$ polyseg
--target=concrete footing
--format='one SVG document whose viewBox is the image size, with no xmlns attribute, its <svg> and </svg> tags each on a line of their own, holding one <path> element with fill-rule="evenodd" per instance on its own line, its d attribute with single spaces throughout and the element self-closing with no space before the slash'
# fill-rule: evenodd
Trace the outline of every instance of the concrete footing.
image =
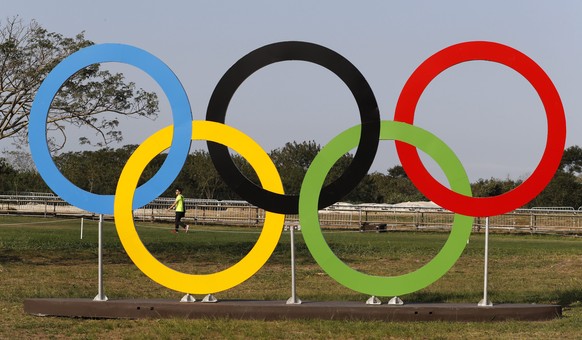
<svg viewBox="0 0 582 340">
<path fill-rule="evenodd" d="M 463 322 L 480 321 L 528 320 L 532 321 L 553 319 L 562 316 L 562 307 L 558 305 L 516 304 L 500 304 L 489 307 L 481 307 L 476 304 L 430 303 L 412 303 L 401 305 L 370 305 L 363 302 L 304 302 L 300 304 L 288 304 L 284 301 L 266 301 L 222 300 L 216 303 L 193 302 L 189 303 L 169 300 L 132 299 L 122 300 L 94 301 L 90 299 L 68 299 L 28 299 L 24 301 L 24 311 L 32 315 L 87 318 L 126 318 L 130 319 L 149 318 L 183 318 L 188 319 L 211 318 L 251 319 L 264 320 L 317 319 L 340 320 L 418 321 L 459 321 Z"/>
</svg>

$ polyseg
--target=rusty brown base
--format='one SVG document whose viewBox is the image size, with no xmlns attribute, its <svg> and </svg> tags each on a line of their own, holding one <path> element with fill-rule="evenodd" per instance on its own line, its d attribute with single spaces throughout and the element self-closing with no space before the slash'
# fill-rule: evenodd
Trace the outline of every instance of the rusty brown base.
<svg viewBox="0 0 582 340">
<path fill-rule="evenodd" d="M 150 318 L 154 319 L 165 318 L 182 318 L 186 319 L 219 318 L 268 320 L 313 319 L 342 320 L 409 321 L 459 321 L 463 322 L 478 321 L 497 321 L 514 320 L 533 321 L 554 319 L 562 316 L 562 307 L 558 305 L 516 304 L 500 304 L 489 307 L 480 307 L 474 304 L 432 303 L 411 303 L 398 306 L 385 304 L 379 305 L 367 305 L 363 302 L 304 302 L 299 305 L 287 305 L 285 301 L 263 301 L 229 300 L 212 303 L 192 302 L 188 303 L 170 300 L 131 299 L 123 300 L 95 301 L 88 299 L 78 299 L 40 298 L 24 300 L 24 311 L 32 315 L 86 318 L 122 318 L 133 319 Z"/>
</svg>

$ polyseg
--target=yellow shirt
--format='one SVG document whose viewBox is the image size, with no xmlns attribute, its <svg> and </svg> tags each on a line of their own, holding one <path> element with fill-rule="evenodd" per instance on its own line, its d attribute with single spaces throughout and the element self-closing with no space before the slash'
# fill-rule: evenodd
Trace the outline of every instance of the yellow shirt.
<svg viewBox="0 0 582 340">
<path fill-rule="evenodd" d="M 176 212 L 184 212 L 184 197 L 180 194 L 176 196 L 176 201 L 175 199 L 176 207 Z"/>
</svg>

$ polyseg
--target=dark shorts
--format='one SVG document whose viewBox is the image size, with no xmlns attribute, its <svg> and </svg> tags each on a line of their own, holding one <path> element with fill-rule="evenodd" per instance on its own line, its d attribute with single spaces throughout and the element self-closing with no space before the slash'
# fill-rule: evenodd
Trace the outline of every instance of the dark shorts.
<svg viewBox="0 0 582 340">
<path fill-rule="evenodd" d="M 176 211 L 175 216 L 175 221 L 178 222 L 185 216 L 185 212 L 180 212 Z"/>
<path fill-rule="evenodd" d="M 181 222 L 181 219 L 185 216 L 185 212 L 180 212 L 176 211 L 175 218 L 175 228 L 178 229 L 180 225 L 185 226 L 185 223 Z"/>
</svg>

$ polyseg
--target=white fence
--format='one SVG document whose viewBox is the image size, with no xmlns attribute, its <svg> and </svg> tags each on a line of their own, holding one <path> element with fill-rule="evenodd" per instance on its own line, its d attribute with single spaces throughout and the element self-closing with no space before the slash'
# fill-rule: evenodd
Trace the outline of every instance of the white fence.
<svg viewBox="0 0 582 340">
<path fill-rule="evenodd" d="M 452 212 L 426 202 L 391 204 L 360 204 L 338 203 L 319 211 L 320 222 L 323 228 L 338 229 L 351 229 L 384 231 L 397 230 L 449 230 L 454 216 Z M 582 234 L 582 208 L 576 209 L 568 207 L 553 207 L 549 208 L 518 209 L 508 214 L 490 217 L 490 228 L 492 232 L 517 232 L 540 233 Z M 228 201 L 193 199 L 185 198 L 187 210 L 185 220 L 193 224 L 237 225 L 251 226 L 263 225 L 266 211 L 243 201 Z M 0 194 L 0 214 L 23 214 L 48 216 L 93 216 L 94 214 L 72 206 L 53 194 L 41 193 Z M 167 209 L 173 202 L 174 198 L 158 198 L 144 207 L 134 211 L 134 218 L 139 221 L 161 222 L 173 220 L 174 212 Z M 485 218 L 476 218 L 473 227 L 478 232 L 484 227 Z M 287 224 L 298 224 L 298 215 L 286 215 Z M 113 216 L 104 216 L 110 220 Z"/>
</svg>

